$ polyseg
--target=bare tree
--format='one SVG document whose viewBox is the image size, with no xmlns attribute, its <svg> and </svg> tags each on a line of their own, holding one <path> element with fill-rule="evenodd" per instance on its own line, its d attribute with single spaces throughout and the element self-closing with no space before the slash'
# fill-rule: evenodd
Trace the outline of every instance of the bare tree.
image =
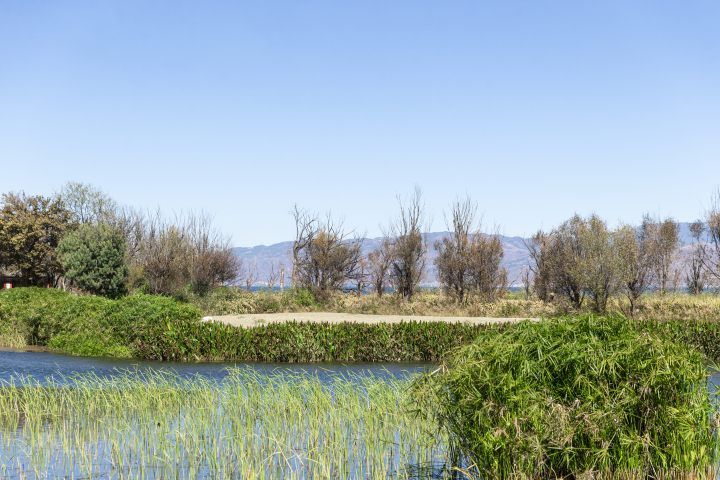
<svg viewBox="0 0 720 480">
<path fill-rule="evenodd" d="M 361 249 L 364 237 L 355 235 L 353 239 L 347 238 L 352 232 L 344 231 L 342 219 L 336 224 L 328 213 L 326 221 L 323 225 L 313 232 L 312 237 L 305 247 L 300 250 L 295 267 L 297 280 L 302 287 L 322 296 L 333 290 L 341 288 L 357 278 L 358 272 L 358 267 L 362 257 Z"/>
<path fill-rule="evenodd" d="M 438 254 L 434 261 L 437 268 L 438 278 L 442 287 L 450 291 L 458 300 L 462 301 L 468 289 L 470 280 L 469 276 L 470 258 L 472 247 L 470 237 L 475 230 L 479 231 L 483 219 L 480 219 L 476 225 L 477 204 L 472 202 L 469 196 L 463 201 L 458 200 L 451 206 L 452 226 L 445 216 L 446 226 L 451 234 L 435 242 L 434 246 Z"/>
<path fill-rule="evenodd" d="M 503 265 L 504 254 L 502 242 L 497 227 L 492 235 L 484 233 L 479 230 L 472 234 L 469 243 L 469 252 L 467 273 L 473 287 L 487 302 L 492 302 L 505 295 L 508 285 L 507 272 Z"/>
<path fill-rule="evenodd" d="M 648 229 L 649 225 L 643 224 L 639 229 L 631 225 L 621 225 L 615 232 L 615 242 L 619 263 L 619 273 L 621 281 L 621 291 L 628 299 L 630 303 L 630 317 L 634 318 L 639 298 L 650 286 L 652 279 L 651 237 Z"/>
<path fill-rule="evenodd" d="M 248 264 L 245 280 L 246 286 L 246 291 L 251 294 L 251 288 L 254 283 L 258 281 L 259 275 L 258 270 L 257 261 L 254 260 Z"/>
<path fill-rule="evenodd" d="M 529 267 L 524 267 L 521 274 L 521 279 L 526 296 L 526 300 L 530 300 L 531 284 L 532 280 L 531 279 L 531 271 Z"/>
<path fill-rule="evenodd" d="M 415 288 L 419 285 L 425 275 L 427 260 L 428 244 L 427 235 L 424 231 L 426 218 L 422 198 L 422 192 L 419 187 L 415 187 L 415 192 L 406 206 L 399 196 L 398 201 L 400 208 L 400 215 L 395 221 L 391 221 L 388 231 L 384 236 L 392 238 L 392 249 L 393 255 L 389 275 L 403 301 L 408 301 L 414 293 Z"/>
<path fill-rule="evenodd" d="M 279 275 L 279 268 L 276 268 L 275 259 L 271 259 L 271 264 L 267 279 L 267 287 L 269 293 L 274 293 L 275 284 L 278 282 Z"/>
<path fill-rule="evenodd" d="M 305 210 L 301 210 L 296 203 L 290 212 L 295 222 L 296 236 L 292 246 L 291 254 L 292 266 L 292 279 L 293 287 L 299 286 L 299 274 L 302 252 L 311 244 L 319 229 L 318 222 L 318 215 Z"/>
<path fill-rule="evenodd" d="M 224 236 L 219 229 L 213 226 L 213 218 L 205 212 L 189 214 L 186 228 L 189 242 L 191 255 L 189 272 L 190 280 L 198 293 L 202 293 L 221 285 L 225 285 L 240 280 L 243 274 L 243 266 L 242 259 L 235 254 L 231 245 L 231 237 Z"/>
<path fill-rule="evenodd" d="M 381 241 L 381 245 L 368 255 L 367 258 L 370 265 L 370 281 L 373 287 L 375 294 L 380 298 L 383 294 L 388 282 L 388 274 L 392 257 L 392 242 L 385 236 Z"/>
<path fill-rule="evenodd" d="M 704 292 L 707 286 L 706 264 L 704 243 L 702 239 L 705 232 L 705 225 L 700 219 L 691 224 L 689 228 L 694 241 L 686 258 L 686 267 L 685 282 L 690 294 L 694 295 L 698 295 Z"/>
<path fill-rule="evenodd" d="M 442 285 L 461 301 L 471 288 L 478 292 L 488 301 L 492 301 L 507 290 L 507 273 L 502 264 L 504 254 L 501 240 L 496 229 L 495 235 L 489 235 L 482 232 L 482 221 L 481 217 L 476 221 L 477 205 L 468 197 L 463 201 L 457 200 L 452 206 L 452 228 L 446 217 L 446 224 L 451 234 L 434 244 L 438 254 L 434 262 L 438 270 L 438 276 Z"/>
<path fill-rule="evenodd" d="M 187 285 L 189 278 L 189 273 L 191 253 L 191 249 L 187 232 L 183 224 L 179 227 L 168 221 L 159 210 L 154 215 L 149 217 L 146 225 L 146 229 L 142 245 L 142 251 L 140 261 L 151 293 L 170 295 L 175 293 Z"/>
</svg>

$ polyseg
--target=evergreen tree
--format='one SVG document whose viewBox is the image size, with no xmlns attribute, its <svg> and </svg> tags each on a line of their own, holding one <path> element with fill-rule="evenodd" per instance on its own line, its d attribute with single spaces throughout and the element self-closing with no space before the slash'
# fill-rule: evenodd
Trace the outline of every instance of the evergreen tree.
<svg viewBox="0 0 720 480">
<path fill-rule="evenodd" d="M 57 249 L 59 258 L 66 270 L 66 277 L 72 281 L 81 289 L 94 294 L 111 297 L 121 296 L 125 291 L 125 283 L 127 279 L 129 270 L 125 260 L 125 241 L 120 231 L 103 223 L 95 225 L 86 224 L 82 225 L 75 231 L 65 236 L 61 241 Z"/>
</svg>

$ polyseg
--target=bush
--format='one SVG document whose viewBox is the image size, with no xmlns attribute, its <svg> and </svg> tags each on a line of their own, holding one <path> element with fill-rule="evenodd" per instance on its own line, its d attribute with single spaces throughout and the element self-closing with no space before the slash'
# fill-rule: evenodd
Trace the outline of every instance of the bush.
<svg viewBox="0 0 720 480">
<path fill-rule="evenodd" d="M 93 294 L 116 298 L 125 293 L 126 288 L 125 283 L 128 277 L 129 269 L 125 262 L 125 241 L 120 231 L 101 223 L 97 225 L 82 224 L 77 230 L 66 235 L 60 242 L 57 249 L 58 256 L 66 271 L 65 276 L 76 284 L 80 289 Z"/>
<path fill-rule="evenodd" d="M 12 289 L 0 291 L 0 312 L 1 330 L 13 329 L 23 337 L 26 344 L 50 346 L 72 354 L 87 355 L 129 356 L 133 353 L 130 348 L 144 331 L 165 320 L 198 321 L 202 313 L 196 308 L 163 296 L 135 295 L 116 300 L 92 296 L 76 296 L 60 290 L 33 287 Z"/>
<path fill-rule="evenodd" d="M 441 372 L 425 376 L 414 384 L 414 395 L 420 411 L 435 417 L 439 426 L 450 434 L 453 447 L 476 467 L 481 478 L 577 478 L 643 476 L 648 472 L 672 474 L 703 473 L 717 464 L 717 440 L 718 412 L 707 389 L 708 372 L 699 352 L 636 329 L 635 325 L 620 317 L 595 317 L 587 315 L 580 318 L 520 323 L 496 335 L 479 336 L 476 341 L 455 351 Z"/>
</svg>

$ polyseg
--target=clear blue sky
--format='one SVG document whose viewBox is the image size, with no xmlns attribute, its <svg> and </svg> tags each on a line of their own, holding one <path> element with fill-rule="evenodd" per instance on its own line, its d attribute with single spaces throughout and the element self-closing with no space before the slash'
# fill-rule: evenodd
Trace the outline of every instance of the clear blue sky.
<svg viewBox="0 0 720 480">
<path fill-rule="evenodd" d="M 293 204 L 346 216 L 346 224 L 378 237 L 380 225 L 397 212 L 396 194 L 409 194 L 416 183 L 423 188 L 435 230 L 444 230 L 442 212 L 457 195 L 472 194 L 489 224 L 497 223 L 507 235 L 528 235 L 541 227 L 550 228 L 575 213 L 596 212 L 614 224 L 618 219 L 635 223 L 646 210 L 690 222 L 699 216 L 720 180 L 720 2 L 542 1 L 500 2 L 377 1 L 315 2 L 121 1 L 0 1 L 0 190 L 49 195 L 68 180 L 92 183 L 123 203 L 172 211 L 203 209 L 215 213 L 216 222 L 242 247 L 290 240 L 294 232 L 288 210 Z"/>
</svg>

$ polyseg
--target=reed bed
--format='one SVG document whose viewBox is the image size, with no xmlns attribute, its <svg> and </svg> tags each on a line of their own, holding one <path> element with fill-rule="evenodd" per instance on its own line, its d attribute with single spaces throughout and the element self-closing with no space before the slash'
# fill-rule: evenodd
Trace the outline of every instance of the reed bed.
<svg viewBox="0 0 720 480">
<path fill-rule="evenodd" d="M 414 416 L 407 408 L 409 379 L 381 378 L 369 375 L 338 376 L 322 381 L 310 375 L 292 374 L 262 375 L 252 369 L 230 369 L 222 384 L 200 376 L 184 377 L 171 373 L 131 371 L 109 379 L 89 375 L 53 378 L 42 381 L 24 377 L 0 387 L 0 478 L 206 478 L 259 479 L 450 478 L 446 437 L 434 435 L 432 419 Z"/>
</svg>

